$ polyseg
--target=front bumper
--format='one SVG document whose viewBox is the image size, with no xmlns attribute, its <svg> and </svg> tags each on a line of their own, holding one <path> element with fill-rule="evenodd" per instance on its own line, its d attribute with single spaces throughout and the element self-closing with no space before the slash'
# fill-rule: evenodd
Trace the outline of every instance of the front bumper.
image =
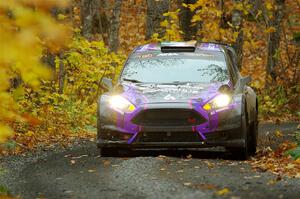
<svg viewBox="0 0 300 199">
<path fill-rule="evenodd" d="M 231 147 L 244 147 L 245 143 L 240 134 L 240 128 L 223 131 L 210 132 L 209 134 L 205 134 L 205 140 L 200 136 L 198 132 L 187 131 L 189 129 L 174 128 L 170 131 L 164 131 L 167 129 L 154 129 L 157 131 L 149 131 L 151 132 L 143 131 L 139 132 L 136 136 L 128 133 L 118 131 L 116 127 L 105 125 L 101 132 L 105 132 L 105 135 L 98 137 L 97 143 L 98 147 L 131 148 L 193 148 L 212 147 L 216 146 Z M 128 143 L 129 139 L 133 139 L 132 143 Z"/>
<path fill-rule="evenodd" d="M 146 148 L 192 148 L 218 146 L 231 147 L 241 147 L 245 146 L 244 140 L 242 138 L 240 129 L 241 123 L 240 124 L 242 114 L 240 106 L 234 105 L 217 111 L 213 111 L 209 113 L 203 110 L 201 106 L 187 107 L 185 103 L 182 107 L 176 106 L 180 108 L 188 109 L 195 111 L 205 119 L 205 121 L 199 125 L 177 126 L 147 126 L 137 125 L 132 122 L 133 119 L 137 114 L 145 109 L 136 110 L 136 112 L 128 115 L 120 115 L 117 113 L 111 111 L 105 111 L 106 114 L 99 116 L 100 121 L 98 129 L 98 139 L 97 143 L 99 147 L 113 147 Z M 158 106 L 152 105 L 146 109 L 154 109 Z M 164 108 L 167 106 L 161 107 L 161 103 L 159 108 Z"/>
</svg>

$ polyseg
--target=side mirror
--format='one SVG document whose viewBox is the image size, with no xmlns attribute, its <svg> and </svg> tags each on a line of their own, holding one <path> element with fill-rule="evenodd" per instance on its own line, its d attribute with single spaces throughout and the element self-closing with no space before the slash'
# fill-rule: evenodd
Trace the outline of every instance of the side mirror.
<svg viewBox="0 0 300 199">
<path fill-rule="evenodd" d="M 249 76 L 245 76 L 247 77 L 242 77 L 240 80 L 240 85 L 243 87 L 247 85 L 247 84 L 251 82 L 252 78 Z"/>
<path fill-rule="evenodd" d="M 232 94 L 233 92 L 233 90 L 227 85 L 223 85 L 217 90 L 220 92 L 226 94 Z"/>
<path fill-rule="evenodd" d="M 111 90 L 113 88 L 113 84 L 111 79 L 106 77 L 104 77 L 99 81 L 101 81 L 100 84 L 101 87 L 107 90 Z"/>
</svg>

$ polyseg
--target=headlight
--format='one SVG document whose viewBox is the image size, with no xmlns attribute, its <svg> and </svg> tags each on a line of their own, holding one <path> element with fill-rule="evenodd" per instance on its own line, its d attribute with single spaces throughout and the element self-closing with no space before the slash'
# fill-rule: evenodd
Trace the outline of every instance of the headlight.
<svg viewBox="0 0 300 199">
<path fill-rule="evenodd" d="M 109 101 L 110 107 L 122 113 L 126 113 L 133 112 L 135 110 L 135 106 L 125 98 L 119 95 L 114 95 L 116 96 L 112 96 Z"/>
<path fill-rule="evenodd" d="M 208 111 L 208 110 L 222 108 L 228 106 L 230 103 L 232 98 L 229 95 L 225 94 L 221 94 L 219 95 L 214 98 L 209 102 L 204 105 L 203 108 Z"/>
</svg>

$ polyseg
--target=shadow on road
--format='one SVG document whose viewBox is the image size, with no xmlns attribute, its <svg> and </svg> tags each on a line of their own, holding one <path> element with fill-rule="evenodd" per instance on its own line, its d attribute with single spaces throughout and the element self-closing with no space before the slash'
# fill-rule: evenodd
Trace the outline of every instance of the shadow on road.
<svg viewBox="0 0 300 199">
<path fill-rule="evenodd" d="M 114 154 L 113 157 L 150 157 L 167 156 L 171 157 L 188 158 L 209 159 L 217 159 L 232 160 L 236 160 L 236 158 L 234 157 L 228 152 L 223 149 L 224 150 L 216 149 L 208 149 L 204 148 L 206 149 L 181 149 L 173 150 L 175 149 L 165 150 L 160 149 L 156 150 L 141 150 L 119 151 L 118 154 Z"/>
</svg>

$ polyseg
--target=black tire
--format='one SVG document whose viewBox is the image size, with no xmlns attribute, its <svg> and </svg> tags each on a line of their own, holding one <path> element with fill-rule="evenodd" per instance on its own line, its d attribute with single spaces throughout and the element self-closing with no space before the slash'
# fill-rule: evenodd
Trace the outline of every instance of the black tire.
<svg viewBox="0 0 300 199">
<path fill-rule="evenodd" d="M 240 129 L 243 136 L 244 142 L 245 142 L 245 146 L 244 147 L 240 147 L 228 148 L 228 149 L 231 153 L 232 154 L 234 159 L 247 160 L 249 156 L 250 141 L 249 136 L 249 127 L 248 122 L 247 113 L 245 110 L 244 112 L 241 119 L 241 125 Z"/>
<path fill-rule="evenodd" d="M 258 124 L 257 117 L 254 122 L 251 123 L 253 124 L 251 124 L 249 129 L 250 133 L 250 138 L 249 151 L 249 155 L 253 156 L 254 155 L 256 154 L 257 143 L 258 129 Z"/>
<path fill-rule="evenodd" d="M 101 147 L 99 148 L 100 152 L 100 155 L 103 157 L 111 157 L 118 156 L 119 154 L 119 152 L 117 148 Z"/>
</svg>

